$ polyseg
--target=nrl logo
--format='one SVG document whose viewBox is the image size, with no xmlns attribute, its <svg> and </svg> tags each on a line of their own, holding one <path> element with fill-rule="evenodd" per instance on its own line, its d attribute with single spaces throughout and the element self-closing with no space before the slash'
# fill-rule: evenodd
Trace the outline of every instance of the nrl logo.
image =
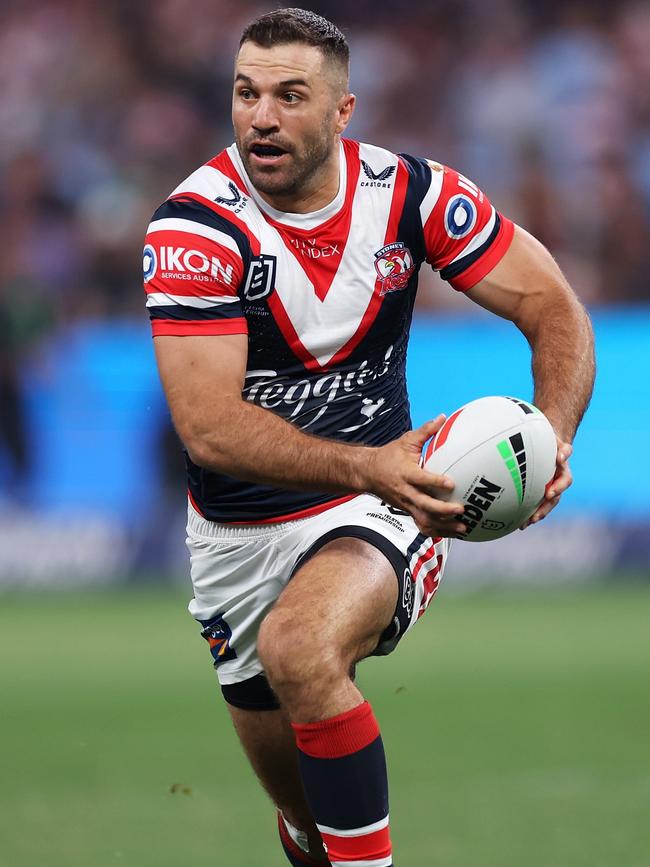
<svg viewBox="0 0 650 867">
<path fill-rule="evenodd" d="M 403 242 L 395 242 L 384 247 L 375 253 L 375 267 L 378 279 L 382 285 L 380 295 L 384 295 L 390 292 L 404 290 L 407 286 L 409 280 L 415 269 L 414 261 L 410 251 Z"/>
<path fill-rule="evenodd" d="M 242 196 L 236 185 L 231 181 L 228 182 L 228 187 L 232 195 L 230 197 L 224 196 L 218 196 L 213 200 L 219 204 L 234 208 L 236 213 L 242 209 L 247 204 L 247 198 Z"/>
<path fill-rule="evenodd" d="M 370 182 L 362 182 L 360 186 L 382 186 L 387 187 L 391 185 L 385 182 L 391 177 L 395 171 L 396 166 L 392 165 L 389 166 L 377 173 L 363 160 L 360 161 L 365 174 L 370 180 Z"/>
</svg>

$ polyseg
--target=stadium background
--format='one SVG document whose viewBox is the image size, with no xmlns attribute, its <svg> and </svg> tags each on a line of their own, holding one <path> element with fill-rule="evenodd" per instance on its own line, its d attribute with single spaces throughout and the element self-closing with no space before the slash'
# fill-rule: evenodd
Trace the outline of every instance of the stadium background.
<svg viewBox="0 0 650 867">
<path fill-rule="evenodd" d="M 183 464 L 156 378 L 140 280 L 141 240 L 150 214 L 181 178 L 230 141 L 229 98 L 232 59 L 242 27 L 272 4 L 213 0 L 3 1 L 0 13 L 0 328 L 0 688 L 5 699 L 0 833 L 10 865 L 73 865 L 206 863 L 227 851 L 233 864 L 281 864 L 263 800 L 241 762 L 222 710 L 212 698 L 207 660 L 186 614 Z M 457 545 L 431 622 L 398 655 L 361 675 L 387 730 L 401 864 L 645 865 L 650 863 L 642 810 L 650 805 L 649 702 L 650 434 L 650 7 L 644 2 L 398 2 L 311 3 L 346 29 L 352 49 L 352 88 L 360 100 L 350 136 L 446 162 L 476 180 L 499 208 L 549 245 L 595 320 L 599 379 L 572 461 L 576 482 L 558 511 L 538 528 L 489 545 Z M 415 423 L 483 393 L 531 394 L 527 347 L 514 329 L 479 312 L 431 274 L 422 283 L 409 360 L 409 384 Z"/>
</svg>

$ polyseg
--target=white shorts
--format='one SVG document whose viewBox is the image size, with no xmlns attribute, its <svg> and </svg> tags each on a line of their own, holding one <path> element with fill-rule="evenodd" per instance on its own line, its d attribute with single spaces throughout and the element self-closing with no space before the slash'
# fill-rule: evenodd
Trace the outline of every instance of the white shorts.
<svg viewBox="0 0 650 867">
<path fill-rule="evenodd" d="M 190 504 L 188 508 L 187 544 L 189 549 L 194 596 L 189 605 L 190 614 L 203 626 L 203 636 L 208 640 L 220 683 L 224 685 L 240 683 L 261 673 L 263 668 L 255 650 L 259 626 L 297 569 L 323 545 L 335 538 L 352 537 L 364 539 L 383 552 L 395 569 L 400 592 L 393 620 L 387 627 L 375 652 L 378 656 L 390 653 L 403 635 L 426 610 L 441 580 L 449 545 L 449 539 L 432 539 L 420 533 L 411 516 L 382 502 L 372 495 L 364 494 L 310 517 L 272 524 L 242 525 L 222 524 L 204 519 Z"/>
</svg>

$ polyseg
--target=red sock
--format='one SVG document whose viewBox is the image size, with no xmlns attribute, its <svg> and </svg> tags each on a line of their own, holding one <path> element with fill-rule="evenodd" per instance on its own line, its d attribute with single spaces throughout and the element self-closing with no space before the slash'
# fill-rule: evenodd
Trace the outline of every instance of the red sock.
<svg viewBox="0 0 650 867">
<path fill-rule="evenodd" d="M 388 788 L 384 750 L 378 725 L 369 702 L 365 702 L 356 708 L 326 720 L 307 724 L 292 724 L 296 736 L 301 774 L 308 802 L 326 847 L 332 867 L 354 867 L 363 861 L 364 867 L 393 867 L 389 829 Z"/>
</svg>

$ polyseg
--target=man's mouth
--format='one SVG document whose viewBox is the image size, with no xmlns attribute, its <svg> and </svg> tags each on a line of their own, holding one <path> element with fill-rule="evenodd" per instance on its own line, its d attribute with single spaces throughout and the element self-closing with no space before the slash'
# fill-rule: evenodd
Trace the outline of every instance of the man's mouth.
<svg viewBox="0 0 650 867">
<path fill-rule="evenodd" d="M 249 149 L 250 153 L 255 159 L 256 162 L 263 164 L 272 164 L 276 162 L 286 155 L 287 151 L 280 147 L 273 144 L 256 143 L 251 145 Z"/>
</svg>

